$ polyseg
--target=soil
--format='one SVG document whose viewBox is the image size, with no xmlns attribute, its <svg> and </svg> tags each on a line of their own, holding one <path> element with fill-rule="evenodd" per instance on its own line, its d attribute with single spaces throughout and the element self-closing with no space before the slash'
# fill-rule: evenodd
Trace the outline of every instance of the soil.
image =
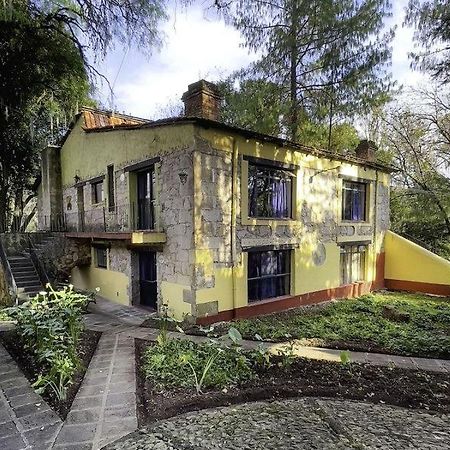
<svg viewBox="0 0 450 450">
<path fill-rule="evenodd" d="M 145 380 L 141 366 L 142 355 L 145 348 L 149 345 L 148 341 L 136 339 L 137 403 L 139 425 L 143 426 L 156 421 L 192 411 L 253 401 L 309 396 L 320 397 L 330 397 L 360 400 L 376 403 L 384 403 L 404 407 L 446 413 L 450 413 L 450 378 L 448 374 L 426 372 L 415 370 L 384 367 L 355 363 L 345 365 L 341 363 L 320 361 L 300 358 L 296 360 L 287 368 L 281 368 L 275 365 L 271 369 L 259 371 L 257 382 L 253 381 L 239 386 L 221 390 L 208 390 L 199 396 L 193 388 L 172 388 L 163 390 L 157 389 L 151 380 Z"/>
<path fill-rule="evenodd" d="M 55 410 L 62 420 L 65 420 L 84 377 L 86 371 L 92 357 L 97 347 L 101 334 L 100 332 L 86 330 L 82 333 L 78 349 L 78 355 L 81 361 L 81 366 L 74 376 L 73 382 L 68 388 L 66 400 L 62 401 L 58 400 L 52 392 L 46 392 L 41 395 L 44 400 Z M 6 349 L 16 362 L 28 380 L 32 383 L 36 381 L 38 375 L 42 369 L 42 365 L 37 362 L 31 352 L 25 349 L 19 335 L 14 331 L 7 331 L 0 333 L 0 340 Z"/>
</svg>

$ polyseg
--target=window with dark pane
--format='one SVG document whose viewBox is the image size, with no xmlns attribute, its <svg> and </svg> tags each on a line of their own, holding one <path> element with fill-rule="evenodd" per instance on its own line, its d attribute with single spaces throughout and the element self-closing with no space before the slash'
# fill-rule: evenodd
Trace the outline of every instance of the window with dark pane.
<svg viewBox="0 0 450 450">
<path fill-rule="evenodd" d="M 345 285 L 365 280 L 366 276 L 366 265 L 367 245 L 342 245 L 340 251 L 340 263 L 341 281 L 341 285 Z"/>
<path fill-rule="evenodd" d="M 293 173 L 278 168 L 249 163 L 248 182 L 248 193 L 249 217 L 258 218 L 292 218 L 292 197 Z"/>
<path fill-rule="evenodd" d="M 267 251 L 250 251 L 248 254 L 248 298 L 249 302 L 288 295 L 290 294 L 290 279 L 291 275 L 290 250 L 271 250 Z"/>
<path fill-rule="evenodd" d="M 107 173 L 108 195 L 108 203 L 109 211 L 114 211 L 115 207 L 115 199 L 114 178 L 114 165 L 109 165 L 107 168 Z"/>
<path fill-rule="evenodd" d="M 95 247 L 95 257 L 96 267 L 101 268 L 107 268 L 107 248 L 105 247 Z"/>
<path fill-rule="evenodd" d="M 92 194 L 92 203 L 95 204 L 102 203 L 104 198 L 103 184 L 103 180 L 98 182 L 94 183 L 91 184 Z"/>
<path fill-rule="evenodd" d="M 342 219 L 350 221 L 366 221 L 366 207 L 367 187 L 366 183 L 361 182 L 343 181 L 342 204 Z"/>
</svg>

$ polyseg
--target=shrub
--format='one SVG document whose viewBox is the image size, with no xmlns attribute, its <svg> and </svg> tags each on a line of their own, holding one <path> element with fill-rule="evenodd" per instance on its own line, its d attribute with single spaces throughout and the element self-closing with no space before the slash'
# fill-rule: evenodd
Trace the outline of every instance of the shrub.
<svg viewBox="0 0 450 450">
<path fill-rule="evenodd" d="M 65 399 L 67 388 L 71 382 L 74 374 L 81 364 L 77 354 L 77 345 L 84 327 L 82 319 L 82 313 L 91 299 L 87 296 L 74 292 L 72 286 L 67 287 L 60 291 L 55 291 L 48 284 L 49 292 L 43 292 L 26 302 L 16 307 L 8 309 L 8 315 L 17 322 L 16 329 L 23 342 L 24 348 L 34 355 L 42 370 L 33 386 L 37 388 L 37 392 L 52 391 L 60 401 Z"/>
<path fill-rule="evenodd" d="M 145 349 L 143 357 L 143 367 L 146 378 L 150 379 L 159 387 L 195 387 L 197 392 L 201 392 L 202 387 L 209 387 L 222 388 L 252 379 L 256 376 L 251 359 L 238 347 L 222 347 L 213 342 L 199 344 L 186 340 L 169 339 L 164 342 L 159 341 Z"/>
</svg>

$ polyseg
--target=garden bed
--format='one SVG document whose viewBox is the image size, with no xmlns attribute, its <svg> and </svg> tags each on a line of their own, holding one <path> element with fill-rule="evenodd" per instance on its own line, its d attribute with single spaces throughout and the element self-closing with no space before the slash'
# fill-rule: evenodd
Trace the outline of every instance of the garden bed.
<svg viewBox="0 0 450 450">
<path fill-rule="evenodd" d="M 80 335 L 80 340 L 77 346 L 77 353 L 81 363 L 81 367 L 77 370 L 67 391 L 67 395 L 65 400 L 58 400 L 54 394 L 50 391 L 46 391 L 41 394 L 43 398 L 57 413 L 64 421 L 70 409 L 73 401 L 81 384 L 88 366 L 95 351 L 101 335 L 100 332 L 86 330 Z M 41 365 L 37 362 L 32 354 L 24 348 L 23 343 L 19 335 L 14 331 L 0 332 L 0 340 L 4 346 L 16 362 L 30 383 L 34 383 L 42 369 Z"/>
<path fill-rule="evenodd" d="M 450 359 L 450 299 L 423 295 L 384 291 L 354 299 L 349 299 L 332 302 L 324 305 L 294 309 L 279 313 L 234 322 L 233 326 L 237 328 L 245 339 L 278 342 L 298 339 L 302 345 L 347 350 L 373 352 L 409 356 L 430 357 Z"/>
<path fill-rule="evenodd" d="M 140 426 L 162 419 L 191 411 L 252 401 L 306 396 L 343 398 L 361 400 L 377 403 L 385 403 L 404 407 L 425 409 L 438 412 L 450 413 L 450 398 L 448 394 L 450 387 L 448 374 L 434 373 L 353 363 L 349 364 L 311 360 L 300 358 L 292 362 L 286 368 L 276 363 L 268 369 L 261 367 L 256 370 L 253 380 L 241 382 L 237 385 L 217 388 L 212 387 L 206 388 L 199 395 L 193 386 L 162 386 L 156 383 L 150 378 L 146 380 L 144 372 L 143 355 L 146 348 L 150 345 L 148 341 L 136 340 L 136 359 L 138 414 Z"/>
</svg>

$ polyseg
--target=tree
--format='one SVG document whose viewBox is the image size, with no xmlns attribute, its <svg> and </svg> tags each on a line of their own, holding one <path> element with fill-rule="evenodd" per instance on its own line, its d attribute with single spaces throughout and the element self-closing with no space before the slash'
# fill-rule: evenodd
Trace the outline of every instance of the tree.
<svg viewBox="0 0 450 450">
<path fill-rule="evenodd" d="M 449 83 L 450 79 L 450 3 L 446 0 L 410 0 L 407 8 L 407 12 L 405 20 L 406 24 L 415 27 L 414 40 L 423 47 L 419 51 L 411 52 L 410 56 L 415 67 L 428 72 L 436 79 Z"/>
<path fill-rule="evenodd" d="M 32 190 L 37 172 L 39 152 L 43 145 L 54 140 L 62 132 L 62 124 L 77 111 L 78 104 L 87 100 L 90 83 L 98 73 L 89 61 L 88 56 L 102 57 L 117 41 L 127 45 L 136 44 L 142 49 L 148 50 L 161 42 L 157 27 L 158 21 L 164 18 L 164 0 L 145 1 L 87 0 L 44 1 L 4 0 L 0 8 L 0 232 L 12 227 L 22 230 L 29 222 L 30 217 L 23 217 L 26 205 L 34 196 Z"/>
<path fill-rule="evenodd" d="M 270 0 L 235 0 L 222 5 L 226 18 L 243 34 L 247 48 L 262 54 L 261 59 L 251 66 L 247 75 L 268 80 L 279 86 L 283 93 L 284 102 L 290 109 L 285 121 L 291 139 L 297 140 L 301 117 L 307 117 L 314 120 L 322 120 L 326 117 L 330 128 L 344 116 L 352 116 L 365 106 L 384 97 L 390 88 L 389 77 L 386 67 L 390 59 L 389 44 L 393 37 L 393 29 L 383 33 L 384 19 L 390 15 L 390 2 L 386 0 Z"/>
<path fill-rule="evenodd" d="M 450 166 L 450 98 L 448 94 L 427 90 L 414 92 L 414 110 L 407 105 L 400 105 L 390 109 L 384 118 L 381 133 L 381 147 L 390 158 L 390 162 L 399 170 L 393 175 L 393 184 L 391 197 L 392 229 L 446 257 L 450 257 L 450 179 L 448 170 Z"/>
</svg>

